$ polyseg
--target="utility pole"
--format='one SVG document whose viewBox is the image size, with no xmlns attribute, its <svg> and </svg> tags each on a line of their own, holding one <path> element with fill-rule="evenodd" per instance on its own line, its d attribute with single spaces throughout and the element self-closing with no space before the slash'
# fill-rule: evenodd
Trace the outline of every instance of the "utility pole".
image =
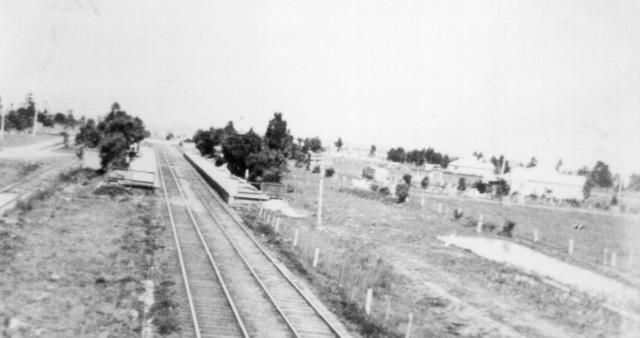
<svg viewBox="0 0 640 338">
<path fill-rule="evenodd" d="M 32 133 L 32 135 L 35 139 L 36 134 L 37 118 L 37 110 L 35 108 L 35 103 L 33 107 L 34 109 L 34 115 Z"/>
<path fill-rule="evenodd" d="M 322 225 L 322 206 L 323 192 L 324 170 L 323 160 L 324 160 L 321 156 L 320 158 L 319 164 L 320 170 L 320 174 L 319 172 L 320 177 L 319 184 L 318 207 L 317 216 L 317 227 L 321 227 Z"/>
<path fill-rule="evenodd" d="M 5 115 L 2 108 L 3 108 L 1 100 L 1 97 L 0 100 L 0 147 L 1 147 L 4 140 L 4 131 L 5 119 Z"/>
</svg>

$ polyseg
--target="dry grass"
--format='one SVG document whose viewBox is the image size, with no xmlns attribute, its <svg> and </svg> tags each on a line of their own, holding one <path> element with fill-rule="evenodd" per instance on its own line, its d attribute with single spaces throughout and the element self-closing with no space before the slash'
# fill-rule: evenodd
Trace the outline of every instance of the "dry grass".
<svg viewBox="0 0 640 338">
<path fill-rule="evenodd" d="M 280 234 L 274 235 L 273 230 L 256 221 L 257 209 L 243 209 L 246 221 L 254 226 L 265 228 L 266 240 L 278 250 L 291 269 L 307 276 L 325 300 L 358 331 L 367 336 L 402 335 L 406 329 L 407 313 L 414 313 L 414 336 L 430 336 L 509 335 L 515 332 L 529 336 L 616 335 L 620 318 L 600 309 L 600 301 L 551 287 L 538 278 L 459 250 L 444 248 L 435 236 L 452 233 L 475 235 L 474 224 L 480 214 L 484 215 L 486 225 L 493 224 L 497 232 L 507 220 L 517 222 L 514 232 L 516 240 L 527 235 L 533 223 L 538 226 L 544 239 L 546 230 L 560 234 L 554 222 L 570 220 L 588 221 L 591 229 L 602 220 L 589 214 L 552 212 L 509 206 L 461 200 L 427 198 L 424 209 L 420 207 L 420 199 L 410 194 L 410 203 L 397 204 L 375 195 L 357 192 L 341 186 L 343 173 L 338 168 L 335 177 L 325 180 L 323 228 L 314 230 L 315 218 L 299 220 L 287 219 L 282 220 Z M 293 167 L 283 182 L 295 188 L 286 198 L 294 207 L 316 213 L 318 175 Z M 374 289 L 374 305 L 370 316 L 362 315 L 367 287 Z M 321 248 L 318 268 L 311 266 L 315 248 Z M 455 208 L 463 209 L 465 216 L 456 221 L 452 215 Z M 299 247 L 293 248 L 291 242 L 297 228 L 299 232 Z M 435 211 L 436 203 L 443 203 L 446 214 L 442 215 Z M 385 321 L 387 298 L 390 305 L 390 317 Z M 574 233 L 572 227 L 563 230 L 568 234 Z"/>
<path fill-rule="evenodd" d="M 90 173 L 79 170 L 59 177 L 55 188 L 35 195 L 31 200 L 31 210 L 17 210 L 9 214 L 0 234 L 0 246 L 8 245 L 4 239 L 11 240 L 8 250 L 0 250 L 0 270 L 3 276 L 0 288 L 3 298 L 0 307 L 0 323 L 18 320 L 26 325 L 20 328 L 0 327 L 0 336 L 82 337 L 111 336 L 139 336 L 146 319 L 158 322 L 157 331 L 174 337 L 179 335 L 179 311 L 175 305 L 175 279 L 176 265 L 171 234 L 160 220 L 162 207 L 155 196 L 134 192 L 127 201 L 91 194 L 101 179 Z M 154 280 L 157 301 L 148 314 L 143 303 L 139 298 L 145 288 L 143 280 Z"/>
</svg>

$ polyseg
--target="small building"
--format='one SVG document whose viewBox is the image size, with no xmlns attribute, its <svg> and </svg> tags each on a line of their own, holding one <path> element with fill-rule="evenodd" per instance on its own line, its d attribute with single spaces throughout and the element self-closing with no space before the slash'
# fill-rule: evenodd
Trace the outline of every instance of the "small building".
<svg viewBox="0 0 640 338">
<path fill-rule="evenodd" d="M 583 200 L 583 188 L 586 181 L 586 177 L 577 175 L 569 175 L 560 173 L 553 168 L 537 167 L 527 168 L 522 167 L 514 168 L 504 176 L 510 187 L 510 193 L 516 193 L 522 196 L 528 196 L 547 197 L 561 199 L 570 199 Z"/>
<path fill-rule="evenodd" d="M 482 181 L 487 181 L 493 179 L 495 175 L 494 172 L 494 168 L 493 164 L 486 162 L 480 160 L 474 157 L 467 157 L 454 160 L 447 167 L 447 171 L 451 172 L 458 175 L 462 177 L 468 176 L 469 178 L 476 177 L 480 177 Z"/>
</svg>

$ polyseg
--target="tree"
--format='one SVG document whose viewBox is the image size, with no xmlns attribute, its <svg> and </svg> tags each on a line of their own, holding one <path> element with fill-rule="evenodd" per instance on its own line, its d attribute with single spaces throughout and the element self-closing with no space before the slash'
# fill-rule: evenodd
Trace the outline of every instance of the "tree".
<svg viewBox="0 0 640 338">
<path fill-rule="evenodd" d="M 596 186 L 604 188 L 610 188 L 613 184 L 612 176 L 609 169 L 608 165 L 601 161 L 598 161 L 591 172 L 590 178 Z"/>
<path fill-rule="evenodd" d="M 55 124 L 58 125 L 62 126 L 66 125 L 66 118 L 65 114 L 59 112 L 55 114 L 53 118 Z"/>
<path fill-rule="evenodd" d="M 530 160 L 526 166 L 526 168 L 531 168 L 536 166 L 537 165 L 537 161 L 536 157 L 531 157 L 531 159 Z"/>
<path fill-rule="evenodd" d="M 249 167 L 248 159 L 251 154 L 260 152 L 262 149 L 262 139 L 252 129 L 245 134 L 234 134 L 226 137 L 222 145 L 222 150 L 224 157 L 227 162 L 227 166 L 232 174 L 240 177 L 244 177 L 245 172 Z"/>
<path fill-rule="evenodd" d="M 563 164 L 563 160 L 560 158 L 557 162 L 555 168 L 556 171 L 560 171 L 560 167 L 561 168 Z"/>
<path fill-rule="evenodd" d="M 88 119 L 85 125 L 81 127 L 78 133 L 75 140 L 76 144 L 83 144 L 90 148 L 94 148 L 98 146 L 100 142 L 102 137 L 100 133 L 97 129 L 94 119 Z"/>
<path fill-rule="evenodd" d="M 302 150 L 305 154 L 309 151 L 314 152 L 318 152 L 324 150 L 321 140 L 317 137 L 314 137 L 310 139 L 306 138 L 303 143 Z"/>
<path fill-rule="evenodd" d="M 466 189 L 466 180 L 462 177 L 460 177 L 458 183 L 457 190 L 460 191 L 465 191 Z"/>
<path fill-rule="evenodd" d="M 341 138 L 337 138 L 339 139 L 333 144 L 336 146 L 338 153 L 342 148 L 343 144 L 343 140 L 342 142 Z"/>
<path fill-rule="evenodd" d="M 201 130 L 196 131 L 196 132 L 192 138 L 195 144 L 196 148 L 200 151 L 201 155 L 206 156 L 216 156 L 215 147 L 221 145 L 225 138 L 233 134 L 227 134 L 227 132 L 230 132 L 232 128 L 226 128 L 230 126 L 228 125 L 223 129 L 218 129 L 211 127 L 207 131 Z"/>
<path fill-rule="evenodd" d="M 387 156 L 387 160 L 394 162 L 403 163 L 407 161 L 407 155 L 403 147 L 399 147 L 396 149 L 397 148 L 392 148 L 388 151 Z"/>
<path fill-rule="evenodd" d="M 168 132 L 168 133 L 165 138 L 167 139 L 165 140 L 170 140 L 174 138 L 174 134 L 172 132 Z"/>
<path fill-rule="evenodd" d="M 81 143 L 88 147 L 98 147 L 100 151 L 102 169 L 106 171 L 110 166 L 122 167 L 126 167 L 128 163 L 129 150 L 133 144 L 141 141 L 150 134 L 145 128 L 143 121 L 137 117 L 131 116 L 121 109 L 118 103 L 114 103 L 106 117 L 96 126 L 93 120 L 89 119 L 85 125 L 81 127 L 79 132 L 76 137 L 76 143 Z M 72 120 L 75 125 L 75 120 L 70 112 L 65 118 L 66 121 Z"/>
<path fill-rule="evenodd" d="M 73 112 L 72 110 L 68 110 L 66 117 L 65 115 L 65 120 L 64 127 L 67 128 L 73 128 L 77 125 L 77 121 L 73 114 Z"/>
<path fill-rule="evenodd" d="M 369 155 L 369 157 L 375 157 L 376 150 L 376 146 L 375 145 L 371 145 Z"/>
<path fill-rule="evenodd" d="M 281 151 L 285 151 L 289 147 L 289 143 L 292 142 L 292 138 L 290 137 L 289 132 L 287 128 L 287 123 L 282 117 L 282 113 L 276 111 L 273 118 L 269 121 L 265 135 L 265 142 L 268 148 L 277 150 Z"/>
<path fill-rule="evenodd" d="M 494 156 L 491 157 L 490 161 L 494 166 L 494 173 L 499 174 L 501 173 L 504 163 L 504 170 L 503 174 L 509 173 L 511 168 L 510 169 L 509 161 L 506 160 L 502 154 L 498 159 Z"/>
</svg>

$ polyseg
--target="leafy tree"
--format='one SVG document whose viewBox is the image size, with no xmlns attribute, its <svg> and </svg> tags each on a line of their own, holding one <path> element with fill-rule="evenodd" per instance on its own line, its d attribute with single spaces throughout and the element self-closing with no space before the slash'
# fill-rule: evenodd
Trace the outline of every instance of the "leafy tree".
<svg viewBox="0 0 640 338">
<path fill-rule="evenodd" d="M 510 169 L 509 161 L 506 160 L 502 154 L 498 159 L 494 156 L 491 157 L 490 161 L 494 166 L 494 173 L 499 174 L 501 172 L 503 164 L 504 162 L 504 172 L 503 174 L 509 173 L 511 168 Z"/>
<path fill-rule="evenodd" d="M 371 145 L 369 155 L 371 157 L 375 157 L 376 150 L 377 150 L 375 145 Z"/>
<path fill-rule="evenodd" d="M 303 143 L 302 150 L 305 154 L 309 151 L 314 152 L 318 152 L 324 150 L 321 140 L 317 137 L 312 137 L 314 138 L 305 138 L 304 142 Z"/>
<path fill-rule="evenodd" d="M 269 121 L 265 135 L 265 142 L 268 148 L 283 151 L 288 147 L 289 136 L 289 132 L 287 129 L 287 123 L 282 117 L 282 113 L 276 111 L 273 118 Z"/>
<path fill-rule="evenodd" d="M 76 139 L 75 140 L 76 144 L 83 144 L 89 148 L 93 148 L 97 147 L 100 142 L 102 137 L 101 133 L 97 129 L 94 119 L 88 119 L 85 125 L 81 127 L 79 131 L 76 135 Z"/>
<path fill-rule="evenodd" d="M 229 125 L 223 129 L 217 129 L 212 127 L 205 131 L 201 130 L 196 131 L 196 132 L 192 138 L 194 142 L 196 147 L 200 152 L 204 156 L 215 156 L 215 147 L 221 145 L 225 138 L 230 135 L 235 134 L 235 131 L 231 134 L 227 134 L 227 132 L 231 132 L 232 126 L 228 129 Z"/>
<path fill-rule="evenodd" d="M 577 171 L 577 175 L 589 177 L 591 173 L 587 166 L 583 166 Z"/>
<path fill-rule="evenodd" d="M 166 135 L 165 139 L 166 137 L 166 140 L 170 140 L 174 138 L 174 134 L 171 132 L 170 132 Z"/>
<path fill-rule="evenodd" d="M 560 158 L 556 164 L 555 169 L 557 171 L 559 171 L 563 164 L 563 160 L 561 159 Z"/>
<path fill-rule="evenodd" d="M 466 180 L 462 177 L 460 177 L 458 183 L 457 190 L 460 191 L 465 191 L 466 189 Z"/>
<path fill-rule="evenodd" d="M 38 112 L 38 122 L 43 123 L 41 124 L 45 127 L 52 127 L 54 124 L 53 118 L 51 114 L 49 114 L 47 110 L 45 110 L 41 112 Z"/>
<path fill-rule="evenodd" d="M 89 119 L 85 125 L 81 127 L 79 132 L 76 137 L 76 144 L 81 143 L 88 147 L 100 147 L 101 164 L 104 171 L 112 166 L 121 167 L 126 167 L 128 163 L 129 150 L 132 144 L 137 143 L 149 136 L 149 132 L 145 128 L 143 121 L 137 117 L 132 117 L 120 108 L 119 103 L 114 103 L 106 117 L 96 126 L 93 120 Z M 68 125 L 77 123 L 70 112 L 65 118 Z"/>
<path fill-rule="evenodd" d="M 63 126 L 66 125 L 66 118 L 65 114 L 59 112 L 55 114 L 53 118 L 55 124 Z"/>
<path fill-rule="evenodd" d="M 407 161 L 407 155 L 403 147 L 399 147 L 396 149 L 397 148 L 392 148 L 388 151 L 387 156 L 387 160 L 394 162 L 403 163 Z"/>
<path fill-rule="evenodd" d="M 222 151 L 225 159 L 226 159 L 228 168 L 232 174 L 240 177 L 244 177 L 245 172 L 249 167 L 248 159 L 251 154 L 260 152 L 262 149 L 262 139 L 251 129 L 247 134 L 234 134 L 226 137 L 222 145 Z"/>
<path fill-rule="evenodd" d="M 536 157 L 531 157 L 531 158 L 527 165 L 526 164 L 526 168 L 531 168 L 537 166 L 537 162 L 538 164 Z"/>
<path fill-rule="evenodd" d="M 333 144 L 336 146 L 338 152 L 341 151 L 341 150 L 343 146 L 343 142 L 341 138 L 337 138 L 339 139 Z"/>
<path fill-rule="evenodd" d="M 601 161 L 598 161 L 591 172 L 590 178 L 595 185 L 604 188 L 610 188 L 613 184 L 612 176 L 610 171 L 608 165 Z"/>
<path fill-rule="evenodd" d="M 595 184 L 593 180 L 589 177 L 588 177 L 583 186 L 583 195 L 584 199 L 588 199 L 590 197 L 591 191 L 595 186 Z"/>
<path fill-rule="evenodd" d="M 396 187 L 396 191 L 397 203 L 401 203 L 405 202 L 409 195 L 409 191 L 410 187 L 404 182 L 400 182 Z"/>
<path fill-rule="evenodd" d="M 72 110 L 69 110 L 66 116 L 65 117 L 65 122 L 64 124 L 65 128 L 74 128 L 77 124 L 78 121 L 76 119 L 73 114 Z"/>
<path fill-rule="evenodd" d="M 423 189 L 427 189 L 430 183 L 429 176 L 424 176 L 422 180 L 421 181 L 421 186 Z"/>
</svg>

